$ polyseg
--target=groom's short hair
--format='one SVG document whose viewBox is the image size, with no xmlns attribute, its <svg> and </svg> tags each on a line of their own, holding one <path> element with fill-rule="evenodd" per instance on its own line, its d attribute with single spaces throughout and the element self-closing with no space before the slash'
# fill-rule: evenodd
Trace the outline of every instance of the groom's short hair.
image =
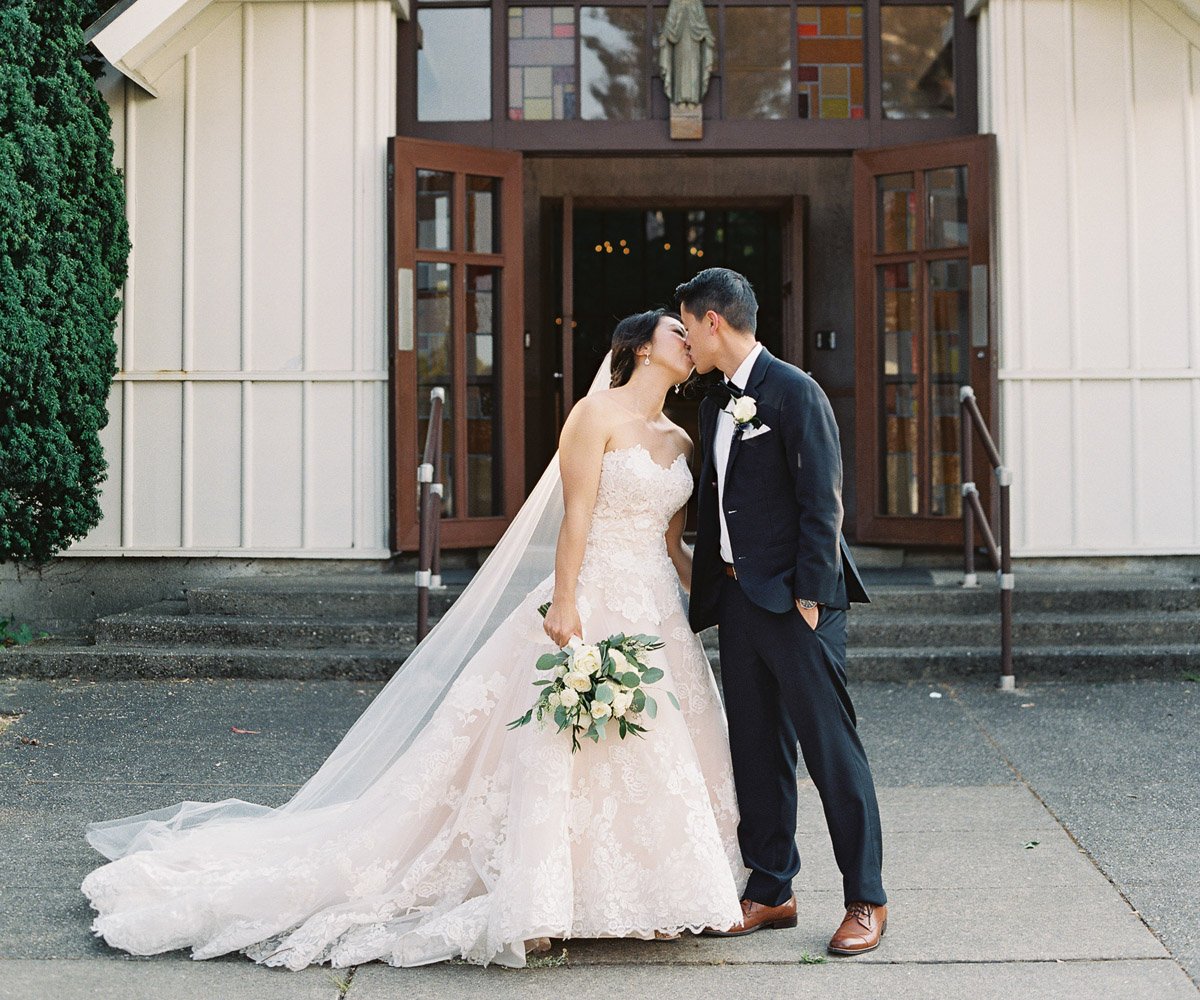
<svg viewBox="0 0 1200 1000">
<path fill-rule="evenodd" d="M 689 281 L 678 285 L 675 291 L 675 297 L 679 307 L 685 307 L 692 315 L 701 316 L 711 310 L 722 316 L 730 326 L 740 331 L 755 332 L 758 303 L 750 282 L 745 276 L 731 269 L 716 267 L 702 270 Z"/>
</svg>

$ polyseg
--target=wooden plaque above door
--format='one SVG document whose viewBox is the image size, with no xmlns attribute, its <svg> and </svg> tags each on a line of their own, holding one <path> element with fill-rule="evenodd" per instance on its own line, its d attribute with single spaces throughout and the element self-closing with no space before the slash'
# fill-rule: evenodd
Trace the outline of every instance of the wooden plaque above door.
<svg viewBox="0 0 1200 1000">
<path fill-rule="evenodd" d="M 854 153 L 858 540 L 863 542 L 940 545 L 961 543 L 962 471 L 959 467 L 959 390 L 967 383 L 974 388 L 982 413 L 995 434 L 997 358 L 991 300 L 991 259 L 993 135 L 979 135 Z M 991 507 L 990 477 L 979 448 L 979 466 L 968 476 L 978 484 L 985 507 Z"/>
</svg>

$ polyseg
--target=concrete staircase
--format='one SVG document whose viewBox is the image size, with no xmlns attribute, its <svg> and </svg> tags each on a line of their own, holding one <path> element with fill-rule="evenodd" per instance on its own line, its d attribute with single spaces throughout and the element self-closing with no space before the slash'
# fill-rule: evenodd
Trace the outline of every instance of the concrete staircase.
<svg viewBox="0 0 1200 1000">
<path fill-rule="evenodd" d="M 0 674 L 43 677 L 144 678 L 221 677 L 385 680 L 398 670 L 415 644 L 416 592 L 409 574 L 241 578 L 188 591 L 186 597 L 99 619 L 88 629 L 0 652 Z M 1015 606 L 1015 668 L 1018 682 L 1059 678 L 1113 679 L 1200 674 L 1200 582 L 1188 577 L 1094 575 L 1081 577 L 1023 575 L 1018 572 Z M 998 593 L 987 577 L 979 590 L 962 591 L 955 574 L 942 570 L 875 570 L 867 573 L 873 604 L 855 607 L 850 616 L 849 672 L 852 679 L 894 681 L 998 676 L 999 669 Z M 469 573 L 450 570 L 447 589 L 431 594 L 431 614 L 435 619 L 461 592 Z M 714 629 L 703 636 L 711 657 L 718 660 Z"/>
</svg>

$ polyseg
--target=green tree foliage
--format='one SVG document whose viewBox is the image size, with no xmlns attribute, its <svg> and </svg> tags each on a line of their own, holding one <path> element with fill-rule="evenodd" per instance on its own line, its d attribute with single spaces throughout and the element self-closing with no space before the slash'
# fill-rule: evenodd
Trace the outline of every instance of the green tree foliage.
<svg viewBox="0 0 1200 1000">
<path fill-rule="evenodd" d="M 106 401 L 116 369 L 113 331 L 129 250 L 122 181 L 112 162 L 111 120 L 106 105 L 81 61 L 84 45 L 81 21 L 93 6 L 79 0 L 0 0 L 0 560 L 45 561 L 93 528 L 100 521 L 99 487 L 107 472 L 98 433 L 108 421 Z"/>
</svg>

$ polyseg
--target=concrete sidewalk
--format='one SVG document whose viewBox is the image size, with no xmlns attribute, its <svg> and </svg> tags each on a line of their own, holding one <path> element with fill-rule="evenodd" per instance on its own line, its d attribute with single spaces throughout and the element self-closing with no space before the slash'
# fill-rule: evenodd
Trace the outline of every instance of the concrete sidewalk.
<svg viewBox="0 0 1200 1000">
<path fill-rule="evenodd" d="M 824 945 L 841 915 L 840 885 L 816 794 L 805 780 L 800 803 L 800 927 L 732 940 L 689 938 L 678 942 L 570 941 L 544 967 L 515 971 L 450 964 L 406 971 L 377 963 L 353 969 L 310 968 L 299 974 L 257 966 L 238 955 L 197 964 L 183 952 L 136 960 L 108 948 L 87 930 L 92 914 L 77 885 L 101 859 L 81 839 L 84 822 L 191 799 L 243 798 L 279 804 L 314 770 L 379 686 L 339 681 L 47 682 L 0 679 L 0 815 L 0 998 L 71 1000 L 79 997 L 369 1000 L 397 997 L 556 997 L 638 992 L 657 997 L 855 996 L 1025 998 L 1196 997 L 1200 966 L 1196 918 L 1200 840 L 1200 684 L 1185 681 L 1037 686 L 1007 696 L 985 686 L 862 684 L 853 687 L 862 733 L 876 774 L 885 832 L 885 879 L 891 899 L 889 931 L 880 950 L 858 959 L 825 958 Z M 237 736 L 230 726 L 261 731 Z"/>
</svg>

